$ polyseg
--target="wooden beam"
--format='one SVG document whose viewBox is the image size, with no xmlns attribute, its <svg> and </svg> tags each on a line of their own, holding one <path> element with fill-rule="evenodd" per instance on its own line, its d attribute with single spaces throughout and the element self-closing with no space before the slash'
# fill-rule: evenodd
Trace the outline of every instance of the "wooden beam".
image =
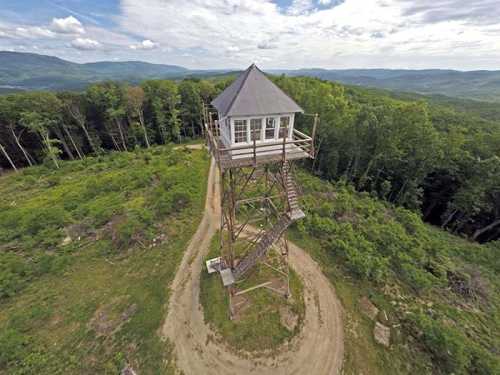
<svg viewBox="0 0 500 375">
<path fill-rule="evenodd" d="M 269 282 L 262 283 L 239 292 L 235 293 L 235 296 L 238 296 L 246 293 L 251 291 L 262 287 L 266 287 L 270 284 L 272 284 L 273 283 L 269 281 Z"/>
<path fill-rule="evenodd" d="M 315 158 L 315 139 L 317 127 L 319 120 L 319 115 L 316 113 L 314 116 L 314 122 L 313 126 L 312 137 L 311 157 Z"/>
</svg>

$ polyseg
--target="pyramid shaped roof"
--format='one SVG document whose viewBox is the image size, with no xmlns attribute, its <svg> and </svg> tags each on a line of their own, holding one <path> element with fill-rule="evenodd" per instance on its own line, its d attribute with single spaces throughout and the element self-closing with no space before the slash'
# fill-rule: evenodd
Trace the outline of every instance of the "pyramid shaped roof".
<svg viewBox="0 0 500 375">
<path fill-rule="evenodd" d="M 270 80 L 266 76 L 255 64 L 253 64 L 243 73 L 215 99 L 210 103 L 215 107 L 222 117 L 231 116 L 244 116 L 263 115 L 285 113 L 303 112 L 303 109 L 300 107 L 287 95 Z"/>
</svg>

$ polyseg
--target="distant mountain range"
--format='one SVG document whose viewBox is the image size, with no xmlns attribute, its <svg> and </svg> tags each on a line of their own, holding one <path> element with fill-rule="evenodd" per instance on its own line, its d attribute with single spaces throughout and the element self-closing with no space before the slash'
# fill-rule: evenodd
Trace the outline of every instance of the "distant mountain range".
<svg viewBox="0 0 500 375">
<path fill-rule="evenodd" d="M 437 94 L 466 99 L 473 99 L 487 101 L 500 101 L 500 71 L 470 71 L 440 70 L 436 69 L 422 70 L 363 69 L 336 70 L 314 69 L 301 69 L 297 70 L 275 70 L 274 73 L 295 76 L 310 76 L 332 81 L 337 81 L 345 84 L 379 88 L 400 91 L 413 92 L 428 95 L 433 95 Z"/>
<path fill-rule="evenodd" d="M 66 61 L 56 57 L 27 53 L 0 51 L 0 87 L 5 91 L 28 90 L 79 90 L 94 82 L 106 80 L 120 80 L 132 82 L 137 82 L 146 79 L 182 77 L 204 73 L 208 74 L 212 71 L 196 71 L 173 65 L 152 64 L 138 61 L 116 62 L 99 62 L 82 64 Z"/>
<path fill-rule="evenodd" d="M 118 62 L 100 62 L 81 64 L 66 61 L 56 57 L 26 53 L 0 51 L 0 91 L 33 90 L 79 90 L 85 88 L 88 84 L 104 80 L 121 80 L 135 83 L 145 79 L 170 78 L 183 78 L 189 76 L 204 76 L 227 73 L 231 70 L 192 70 L 179 66 L 147 63 L 138 61 Z M 298 70 L 269 70 L 273 74 L 285 74 L 291 76 L 310 76 L 346 84 L 380 88 L 398 91 L 414 92 L 429 95 L 439 94 L 454 97 L 487 101 L 500 101 L 500 71 L 472 71 L 464 72 L 452 70 L 411 70 L 365 69 L 334 70 L 318 69 L 300 69 Z"/>
</svg>

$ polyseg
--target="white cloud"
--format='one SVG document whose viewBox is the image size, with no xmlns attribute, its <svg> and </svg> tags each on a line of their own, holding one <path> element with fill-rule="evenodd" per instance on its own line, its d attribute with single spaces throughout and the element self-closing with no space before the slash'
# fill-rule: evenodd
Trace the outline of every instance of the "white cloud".
<svg viewBox="0 0 500 375">
<path fill-rule="evenodd" d="M 109 16 L 112 26 L 104 27 L 94 24 L 83 15 L 67 12 L 73 16 L 62 18 L 54 18 L 50 24 L 33 25 L 11 24 L 0 20 L 0 49 L 15 48 L 20 44 L 31 45 L 27 40 L 34 39 L 42 52 L 71 56 L 78 60 L 119 59 L 137 58 L 137 50 L 155 50 L 143 55 L 150 61 L 183 65 L 194 68 L 243 68 L 254 61 L 262 62 L 264 68 L 297 68 L 301 67 L 350 68 L 357 67 L 424 68 L 497 69 L 500 58 L 500 8 L 497 0 L 472 0 L 466 4 L 458 0 L 370 0 L 288 0 L 286 5 L 279 6 L 277 0 L 120 0 L 120 13 Z M 86 21 L 85 28 L 79 20 Z"/>
<path fill-rule="evenodd" d="M 314 4 L 312 0 L 293 0 L 292 4 L 288 7 L 287 12 L 288 14 L 293 15 L 298 15 L 303 14 L 313 9 L 314 8 Z"/>
<path fill-rule="evenodd" d="M 64 18 L 53 18 L 51 25 L 52 30 L 58 33 L 69 34 L 84 34 L 85 30 L 83 26 L 79 20 L 72 16 Z"/>
<path fill-rule="evenodd" d="M 295 0 L 286 8 L 281 8 L 272 0 L 140 0 L 121 0 L 121 14 L 117 20 L 123 30 L 171 47 L 175 50 L 167 56 L 178 63 L 191 64 L 200 68 L 242 68 L 253 61 L 264 61 L 266 67 L 299 67 L 316 66 L 328 68 L 375 67 L 415 68 L 430 67 L 441 67 L 468 68 L 464 64 L 483 64 L 485 56 L 491 56 L 491 67 L 500 57 L 500 31 L 493 31 L 492 25 L 482 26 L 462 22 L 454 17 L 437 22 L 426 23 L 420 14 L 410 14 L 407 9 L 407 0 L 374 0 L 370 1 L 348 0 Z M 186 52 L 190 54 L 190 59 L 182 57 Z M 469 48 L 474 48 L 474 53 L 470 54 Z"/>
<path fill-rule="evenodd" d="M 159 47 L 159 44 L 152 41 L 148 39 L 144 40 L 140 43 L 129 45 L 129 48 L 135 50 L 151 50 L 155 49 Z"/>
<path fill-rule="evenodd" d="M 102 47 L 101 43 L 97 41 L 87 38 L 77 38 L 71 42 L 71 46 L 79 50 L 96 50 Z"/>
<path fill-rule="evenodd" d="M 16 27 L 14 32 L 15 36 L 22 38 L 32 39 L 49 38 L 53 38 L 55 37 L 55 33 L 48 29 L 43 27 L 33 26 L 31 27 Z"/>
</svg>

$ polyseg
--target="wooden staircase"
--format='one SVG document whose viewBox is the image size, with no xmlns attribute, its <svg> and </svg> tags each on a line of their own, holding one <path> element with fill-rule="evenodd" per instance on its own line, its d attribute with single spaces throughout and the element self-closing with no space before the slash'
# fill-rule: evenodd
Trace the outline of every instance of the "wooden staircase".
<svg viewBox="0 0 500 375">
<path fill-rule="evenodd" d="M 290 165 L 286 160 L 283 165 L 282 173 L 284 186 L 285 187 L 288 206 L 287 212 L 281 216 L 277 222 L 267 231 L 261 236 L 253 251 L 247 254 L 237 265 L 233 271 L 234 280 L 237 280 L 244 276 L 259 260 L 265 256 L 271 247 L 282 235 L 291 224 L 295 221 L 304 218 L 305 216 L 304 212 L 299 208 L 297 190 L 290 172 Z"/>
<path fill-rule="evenodd" d="M 283 176 L 286 192 L 289 210 L 288 211 L 289 216 L 293 221 L 301 219 L 305 217 L 304 212 L 300 209 L 298 201 L 298 194 L 296 186 L 291 173 L 290 172 L 290 163 L 286 160 L 283 165 Z"/>
</svg>

